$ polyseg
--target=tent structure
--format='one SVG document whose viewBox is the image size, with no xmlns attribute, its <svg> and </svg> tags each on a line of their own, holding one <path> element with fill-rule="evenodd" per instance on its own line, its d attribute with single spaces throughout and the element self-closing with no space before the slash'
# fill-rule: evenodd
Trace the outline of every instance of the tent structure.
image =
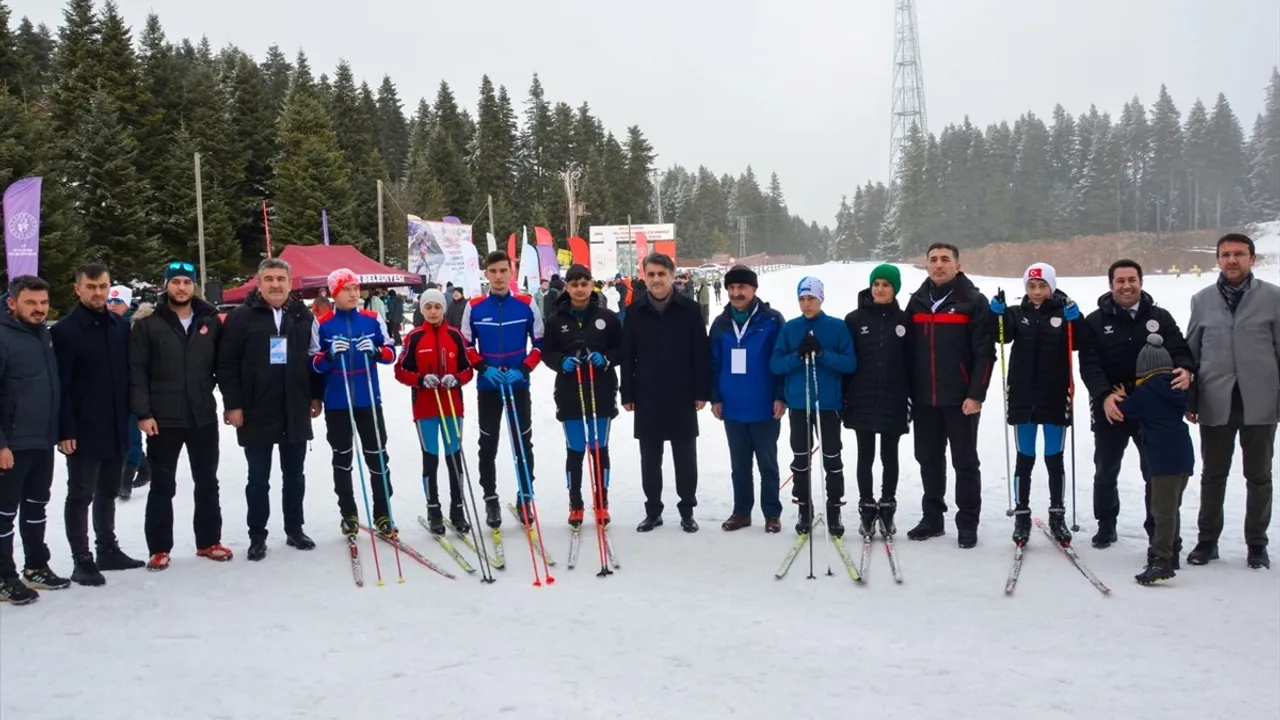
<svg viewBox="0 0 1280 720">
<path fill-rule="evenodd" d="M 365 256 L 351 245 L 319 245 L 305 246 L 293 245 L 285 248 L 278 257 L 291 265 L 292 291 L 299 292 L 314 291 L 326 287 L 328 275 L 333 270 L 344 267 L 351 269 L 360 278 L 361 287 L 396 287 L 405 286 L 420 287 L 423 283 L 421 276 L 386 266 Z M 229 304 L 242 303 L 250 292 L 258 286 L 256 277 L 243 285 L 223 292 L 223 302 Z"/>
</svg>

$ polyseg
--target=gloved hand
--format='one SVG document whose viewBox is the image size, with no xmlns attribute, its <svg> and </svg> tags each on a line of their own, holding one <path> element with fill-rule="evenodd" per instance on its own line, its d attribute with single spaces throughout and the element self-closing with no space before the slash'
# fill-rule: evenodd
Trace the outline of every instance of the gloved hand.
<svg viewBox="0 0 1280 720">
<path fill-rule="evenodd" d="M 1064 306 L 1063 315 L 1064 319 L 1069 322 L 1077 320 L 1081 317 L 1081 313 L 1077 305 L 1072 301 L 1068 300 Z"/>
<path fill-rule="evenodd" d="M 587 358 L 587 362 L 596 367 L 602 369 L 608 366 L 608 359 L 598 352 L 592 351 Z"/>
<path fill-rule="evenodd" d="M 342 337 L 336 337 L 330 340 L 328 353 L 331 358 L 335 358 L 343 353 L 347 352 L 350 348 L 350 341 Z"/>
<path fill-rule="evenodd" d="M 1002 297 L 997 296 L 990 300 L 990 308 L 992 312 L 998 315 L 1003 315 L 1006 311 L 1007 308 Z"/>
<path fill-rule="evenodd" d="M 441 378 L 434 374 L 427 374 L 422 377 L 421 383 L 424 388 L 433 389 L 441 385 Z"/>
<path fill-rule="evenodd" d="M 806 357 L 811 356 L 815 357 L 821 354 L 822 350 L 821 344 L 813 334 L 808 334 L 801 342 L 796 350 L 801 357 Z"/>
<path fill-rule="evenodd" d="M 519 370 L 509 368 L 504 370 L 505 384 L 512 385 L 524 380 L 525 376 L 526 375 Z"/>
<path fill-rule="evenodd" d="M 566 373 L 574 373 L 579 367 L 581 363 L 580 357 L 572 356 L 566 356 L 563 360 L 561 364 L 562 371 Z"/>
<path fill-rule="evenodd" d="M 494 385 L 506 385 L 505 374 L 505 369 L 494 366 L 488 366 L 483 373 L 483 378 Z"/>
<path fill-rule="evenodd" d="M 440 378 L 440 386 L 451 389 L 459 387 L 459 381 L 453 374 L 446 374 Z"/>
<path fill-rule="evenodd" d="M 359 339 L 355 346 L 358 351 L 372 357 L 377 354 L 377 349 L 373 342 L 372 338 L 368 337 Z"/>
</svg>

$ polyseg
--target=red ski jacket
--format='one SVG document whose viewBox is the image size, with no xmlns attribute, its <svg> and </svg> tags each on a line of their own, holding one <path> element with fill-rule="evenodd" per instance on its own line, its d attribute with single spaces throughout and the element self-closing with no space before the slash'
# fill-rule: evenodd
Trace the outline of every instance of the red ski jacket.
<svg viewBox="0 0 1280 720">
<path fill-rule="evenodd" d="M 445 415 L 450 415 L 449 395 L 452 395 L 452 406 L 458 418 L 463 416 L 463 398 L 460 387 L 449 390 L 439 388 L 440 405 L 436 401 L 437 392 L 423 388 L 422 379 L 425 375 L 434 374 L 440 377 L 453 374 L 462 386 L 473 378 L 473 370 L 467 357 L 466 344 L 459 331 L 444 323 L 437 327 L 425 323 L 411 331 L 405 339 L 403 350 L 395 366 L 395 376 L 398 381 L 413 388 L 413 416 L 416 420 L 440 417 L 442 407 Z"/>
</svg>

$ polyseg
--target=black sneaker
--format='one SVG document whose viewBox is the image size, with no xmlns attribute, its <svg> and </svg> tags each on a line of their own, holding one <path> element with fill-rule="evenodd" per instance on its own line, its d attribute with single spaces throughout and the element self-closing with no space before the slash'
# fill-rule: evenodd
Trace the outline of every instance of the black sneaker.
<svg viewBox="0 0 1280 720">
<path fill-rule="evenodd" d="M 86 586 L 100 586 L 105 585 L 106 581 L 92 555 L 86 554 L 73 556 L 73 571 L 70 578 L 75 584 Z M 39 589 L 45 589 L 42 585 Z M 32 581 L 28 579 L 29 584 Z"/>
<path fill-rule="evenodd" d="M 99 570 L 105 572 L 140 569 L 146 566 L 145 561 L 132 558 L 123 552 L 117 544 L 109 547 L 100 547 L 97 551 L 97 565 Z"/>
<path fill-rule="evenodd" d="M 360 525 L 357 516 L 349 516 L 341 520 L 340 529 L 343 535 L 350 537 L 355 537 L 359 535 L 360 531 Z"/>
<path fill-rule="evenodd" d="M 691 516 L 682 517 L 680 525 L 682 530 L 687 533 L 695 533 L 699 531 L 699 526 L 695 519 Z"/>
<path fill-rule="evenodd" d="M 69 587 L 72 581 L 59 576 L 50 569 L 48 565 L 38 568 L 33 568 L 24 569 L 22 574 L 24 582 L 29 586 L 37 590 L 59 590 Z M 92 556 L 86 555 L 90 564 L 93 565 Z M 102 580 L 99 585 L 106 581 Z"/>
<path fill-rule="evenodd" d="M 1017 509 L 1015 512 L 1015 524 L 1012 537 L 1013 542 L 1017 545 L 1025 546 L 1030 537 L 1032 521 L 1029 509 Z"/>
<path fill-rule="evenodd" d="M 286 532 L 286 544 L 299 550 L 310 550 L 314 549 L 316 545 L 314 541 L 302 531 L 298 530 L 293 532 Z"/>
<path fill-rule="evenodd" d="M 1198 566 L 1207 565 L 1210 561 L 1219 559 L 1219 554 L 1218 547 L 1216 542 L 1199 542 L 1188 555 L 1186 559 L 1189 564 Z"/>
<path fill-rule="evenodd" d="M 248 560 L 256 562 L 265 559 L 268 552 L 268 547 L 265 538 L 252 538 L 247 553 Z"/>
<path fill-rule="evenodd" d="M 427 509 L 427 526 L 430 533 L 439 536 L 443 536 L 446 531 L 441 507 L 437 504 L 428 504 Z"/>
<path fill-rule="evenodd" d="M 1147 565 L 1142 572 L 1136 575 L 1135 579 L 1139 584 L 1148 586 L 1174 578 L 1176 574 L 1168 560 L 1148 555 Z"/>
<path fill-rule="evenodd" d="M 646 516 L 636 527 L 637 532 L 647 533 L 651 531 L 655 528 L 663 525 L 663 520 L 661 515 L 656 515 L 652 516 Z"/>
<path fill-rule="evenodd" d="M 1248 550 L 1247 560 L 1248 566 L 1252 569 L 1270 569 L 1270 561 L 1266 546 L 1260 545 L 1249 545 Z"/>
<path fill-rule="evenodd" d="M 486 525 L 492 529 L 499 529 L 502 525 L 502 519 L 501 506 L 497 497 L 494 496 L 485 498 Z"/>
<path fill-rule="evenodd" d="M 922 519 L 917 526 L 908 531 L 907 536 L 910 540 L 917 541 L 924 541 L 933 538 L 945 535 L 945 529 L 939 525 L 935 525 L 924 519 Z"/>
<path fill-rule="evenodd" d="M 13 577 L 3 581 L 0 585 L 0 602 L 6 602 L 12 605 L 24 605 L 32 603 L 39 599 L 39 593 L 30 587 L 17 577 Z"/>
</svg>

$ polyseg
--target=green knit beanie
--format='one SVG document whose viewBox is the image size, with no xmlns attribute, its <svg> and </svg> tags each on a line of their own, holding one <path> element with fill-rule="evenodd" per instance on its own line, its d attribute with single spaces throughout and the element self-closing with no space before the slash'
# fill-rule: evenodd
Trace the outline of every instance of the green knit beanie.
<svg viewBox="0 0 1280 720">
<path fill-rule="evenodd" d="M 881 264 L 874 268 L 870 274 L 869 284 L 873 285 L 878 278 L 887 281 L 893 288 L 895 295 L 899 293 L 901 288 L 901 277 L 899 269 L 895 265 L 889 264 Z"/>
</svg>

